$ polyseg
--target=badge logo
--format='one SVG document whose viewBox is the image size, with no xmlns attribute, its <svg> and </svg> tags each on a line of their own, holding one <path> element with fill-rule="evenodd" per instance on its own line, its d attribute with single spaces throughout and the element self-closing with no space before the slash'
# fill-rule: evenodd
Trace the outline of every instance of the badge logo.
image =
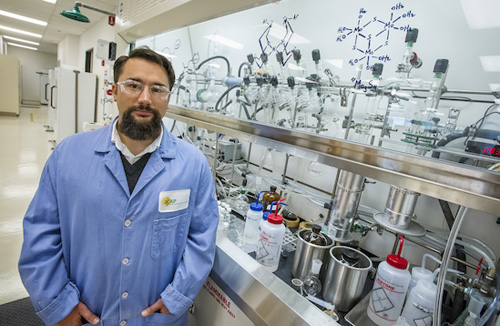
<svg viewBox="0 0 500 326">
<path fill-rule="evenodd" d="M 168 197 L 163 198 L 161 201 L 162 205 L 164 205 L 166 207 L 170 205 L 170 204 L 174 204 L 176 201 L 176 199 L 171 199 L 171 198 L 167 196 Z"/>
<path fill-rule="evenodd" d="M 185 209 L 189 206 L 190 189 L 185 189 L 183 190 L 165 191 L 161 191 L 159 195 L 158 208 L 159 213 L 169 212 L 173 212 Z"/>
</svg>

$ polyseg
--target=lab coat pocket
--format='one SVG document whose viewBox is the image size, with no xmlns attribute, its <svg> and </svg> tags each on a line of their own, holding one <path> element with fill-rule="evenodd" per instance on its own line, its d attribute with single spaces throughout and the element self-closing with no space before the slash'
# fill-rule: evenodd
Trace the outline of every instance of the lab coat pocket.
<svg viewBox="0 0 500 326">
<path fill-rule="evenodd" d="M 146 318 L 146 325 L 151 325 L 158 326 L 162 325 L 169 326 L 186 326 L 188 325 L 187 318 L 187 314 L 184 314 L 181 316 L 169 314 L 154 313 Z"/>
<path fill-rule="evenodd" d="M 187 216 L 187 213 L 183 213 L 172 217 L 166 218 L 157 219 L 153 221 L 153 234 L 152 239 L 151 254 L 152 258 L 156 260 L 166 256 L 170 254 L 175 251 L 179 237 L 183 229 L 182 225 L 185 220 Z"/>
</svg>

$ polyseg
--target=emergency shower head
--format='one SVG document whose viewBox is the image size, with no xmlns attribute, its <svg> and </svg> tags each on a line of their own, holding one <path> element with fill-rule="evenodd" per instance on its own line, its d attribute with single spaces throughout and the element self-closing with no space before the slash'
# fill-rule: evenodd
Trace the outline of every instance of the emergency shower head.
<svg viewBox="0 0 500 326">
<path fill-rule="evenodd" d="M 113 13 L 109 12 L 87 5 L 77 1 L 74 6 L 72 10 L 63 10 L 60 14 L 68 18 L 81 22 L 89 23 L 90 21 L 87 17 L 80 12 L 78 7 L 81 7 L 92 10 L 114 17 L 117 16 Z"/>
<path fill-rule="evenodd" d="M 89 23 L 91 21 L 85 15 L 81 14 L 81 13 L 76 5 L 70 10 L 64 10 L 59 13 L 65 17 L 81 22 Z"/>
</svg>

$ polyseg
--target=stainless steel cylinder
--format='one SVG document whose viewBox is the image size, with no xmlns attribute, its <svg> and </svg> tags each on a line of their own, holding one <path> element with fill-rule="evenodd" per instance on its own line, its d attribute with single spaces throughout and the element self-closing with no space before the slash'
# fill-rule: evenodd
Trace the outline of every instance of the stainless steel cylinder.
<svg viewBox="0 0 500 326">
<path fill-rule="evenodd" d="M 360 175 L 345 171 L 341 171 L 339 179 L 338 188 L 331 217 L 329 224 L 328 232 L 335 241 L 339 241 L 341 242 L 349 240 L 349 231 L 353 222 L 357 215 L 357 211 L 364 186 L 365 177 Z"/>
<path fill-rule="evenodd" d="M 407 229 L 414 215 L 414 212 L 419 193 L 415 192 L 402 188 L 391 185 L 390 191 L 386 202 L 386 206 L 384 210 L 386 222 L 391 225 L 398 228 L 403 229 Z"/>
<path fill-rule="evenodd" d="M 309 229 L 303 229 L 298 231 L 298 240 L 293 262 L 292 269 L 292 273 L 293 277 L 303 280 L 309 275 L 311 271 L 312 261 L 315 259 L 319 259 L 325 263 L 325 258 L 328 254 L 329 249 L 333 246 L 333 242 L 331 238 L 326 234 L 322 233 L 327 240 L 327 244 L 324 246 L 316 245 L 306 241 L 304 239 L 305 234 L 312 231 Z"/>
<path fill-rule="evenodd" d="M 354 305 L 361 299 L 362 292 L 369 272 L 372 267 L 372 262 L 365 254 L 353 248 L 342 246 L 338 246 L 330 248 L 328 264 L 319 277 L 323 285 L 322 295 L 325 300 L 335 305 L 336 309 L 345 312 L 351 310 Z M 345 260 L 343 254 L 351 257 L 356 256 L 358 261 L 354 262 Z"/>
</svg>

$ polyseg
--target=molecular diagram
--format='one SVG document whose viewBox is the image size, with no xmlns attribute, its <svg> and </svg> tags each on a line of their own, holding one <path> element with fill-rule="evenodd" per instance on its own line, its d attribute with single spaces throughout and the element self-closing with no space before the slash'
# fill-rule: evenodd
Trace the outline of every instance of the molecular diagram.
<svg viewBox="0 0 500 326">
<path fill-rule="evenodd" d="M 181 46 L 181 40 L 179 39 L 178 38 L 175 42 L 174 48 L 173 51 L 167 46 L 160 51 L 163 53 L 167 53 L 172 56 L 175 54 L 176 50 L 178 50 Z"/>
<path fill-rule="evenodd" d="M 367 12 L 364 8 L 360 8 L 358 18 L 357 26 L 353 28 L 341 27 L 338 30 L 339 35 L 336 41 L 341 42 L 354 38 L 353 43 L 352 50 L 360 54 L 360 57 L 354 58 L 349 60 L 349 64 L 352 66 L 364 61 L 366 58 L 366 70 L 372 70 L 372 61 L 387 62 L 391 60 L 390 56 L 382 53 L 382 49 L 389 45 L 390 36 L 392 31 L 406 32 L 411 28 L 409 24 L 404 25 L 407 20 L 416 16 L 411 10 L 406 10 L 403 4 L 401 2 L 391 7 L 390 17 L 386 20 L 376 16 L 367 21 Z"/>
<path fill-rule="evenodd" d="M 290 22 L 292 20 L 296 20 L 300 15 L 296 14 L 292 17 L 283 17 L 283 24 L 285 32 L 281 39 L 276 46 L 272 44 L 270 37 L 270 33 L 273 26 L 273 21 L 269 21 L 266 19 L 264 19 L 263 24 L 267 24 L 265 31 L 261 35 L 258 40 L 261 51 L 261 55 L 254 55 L 254 61 L 260 69 L 266 60 L 271 54 L 276 53 L 281 53 L 282 56 L 281 65 L 285 66 L 288 60 L 292 57 L 292 53 L 293 49 L 289 50 L 289 42 L 292 37 L 294 32 Z"/>
</svg>

